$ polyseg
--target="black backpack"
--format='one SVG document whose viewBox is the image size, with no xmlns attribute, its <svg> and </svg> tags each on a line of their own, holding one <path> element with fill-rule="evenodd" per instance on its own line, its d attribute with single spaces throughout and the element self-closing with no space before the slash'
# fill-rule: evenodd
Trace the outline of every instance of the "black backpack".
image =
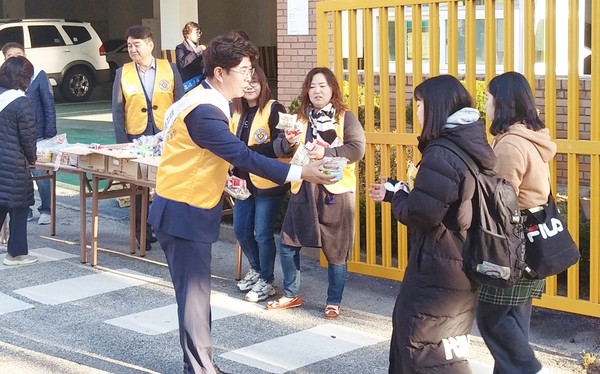
<svg viewBox="0 0 600 374">
<path fill-rule="evenodd" d="M 442 137 L 435 140 L 429 145 L 437 145 L 448 149 L 458 156 L 466 165 L 475 178 L 476 182 L 476 189 L 473 199 L 473 218 L 471 227 L 468 231 L 468 239 L 463 248 L 463 265 L 465 273 L 472 279 L 480 284 L 501 288 L 505 288 L 515 285 L 528 269 L 525 260 L 525 244 L 523 222 L 516 193 L 511 184 L 504 179 L 496 176 L 494 170 L 480 170 L 470 156 L 454 143 L 448 139 Z"/>
</svg>

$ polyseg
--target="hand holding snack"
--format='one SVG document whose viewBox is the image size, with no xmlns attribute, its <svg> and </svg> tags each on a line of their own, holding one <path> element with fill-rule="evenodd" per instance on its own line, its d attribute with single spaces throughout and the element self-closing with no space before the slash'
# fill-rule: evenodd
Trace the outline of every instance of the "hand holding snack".
<svg viewBox="0 0 600 374">
<path fill-rule="evenodd" d="M 226 181 L 225 192 L 234 198 L 240 200 L 246 200 L 251 194 L 246 185 L 246 180 L 233 176 L 229 176 Z"/>
<path fill-rule="evenodd" d="M 292 129 L 284 129 L 284 133 L 287 140 L 289 144 L 298 144 L 300 141 L 300 135 L 301 133 Z"/>
<path fill-rule="evenodd" d="M 313 145 L 309 151 L 309 156 L 311 160 L 319 160 L 323 158 L 324 157 L 325 149 L 323 146 L 315 143 L 312 143 Z"/>
<path fill-rule="evenodd" d="M 308 182 L 318 184 L 331 184 L 335 182 L 335 179 L 333 175 L 327 174 L 322 171 L 321 167 L 324 163 L 323 159 L 305 164 L 302 169 L 302 179 Z"/>
<path fill-rule="evenodd" d="M 343 170 L 346 166 L 349 160 L 344 157 L 325 157 L 323 159 L 324 163 L 319 168 L 326 174 L 335 176 L 334 182 L 340 181 L 343 177 Z"/>
</svg>

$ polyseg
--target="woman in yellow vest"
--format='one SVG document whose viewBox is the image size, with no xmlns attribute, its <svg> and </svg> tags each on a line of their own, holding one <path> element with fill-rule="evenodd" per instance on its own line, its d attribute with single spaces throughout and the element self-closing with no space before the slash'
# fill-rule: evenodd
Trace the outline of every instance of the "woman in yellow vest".
<svg viewBox="0 0 600 374">
<path fill-rule="evenodd" d="M 350 161 L 342 171 L 342 179 L 331 185 L 321 186 L 307 182 L 293 183 L 291 187 L 291 194 L 282 229 L 280 256 L 284 279 L 284 296 L 278 300 L 267 303 L 267 309 L 285 309 L 300 306 L 303 302 L 300 293 L 300 265 L 299 252 L 302 246 L 321 248 L 328 262 L 328 276 L 329 282 L 325 312 L 325 318 L 335 319 L 340 315 L 340 306 L 347 273 L 347 263 L 354 240 L 356 174 L 354 165 L 364 156 L 365 140 L 364 130 L 354 114 L 347 110 L 340 87 L 332 71 L 327 68 L 318 67 L 312 69 L 305 78 L 300 95 L 300 105 L 297 111 L 298 117 L 303 126 L 296 149 L 311 144 L 309 155 L 311 159 L 322 159 L 326 157 L 345 157 Z"/>
<path fill-rule="evenodd" d="M 240 291 L 249 291 L 244 299 L 253 302 L 262 301 L 275 294 L 273 286 L 276 249 L 274 238 L 274 226 L 282 199 L 289 185 L 279 185 L 267 179 L 259 177 L 235 166 L 232 174 L 245 180 L 251 196 L 245 200 L 237 199 L 234 206 L 233 224 L 236 237 L 251 267 L 246 275 L 237 285 Z M 286 113 L 284 106 L 272 99 L 266 76 L 258 64 L 254 63 L 255 73 L 242 98 L 234 100 L 234 113 L 232 117 L 233 128 L 238 138 L 247 144 L 249 148 L 268 157 L 275 158 L 274 143 L 281 131 L 276 128 L 279 121 L 279 113 Z"/>
</svg>

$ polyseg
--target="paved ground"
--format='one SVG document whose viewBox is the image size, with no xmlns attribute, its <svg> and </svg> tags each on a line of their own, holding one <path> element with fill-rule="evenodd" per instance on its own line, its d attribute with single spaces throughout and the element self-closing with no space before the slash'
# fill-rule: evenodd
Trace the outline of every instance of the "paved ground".
<svg viewBox="0 0 600 374">
<path fill-rule="evenodd" d="M 79 212 L 77 192 L 62 187 L 59 191 L 57 237 L 48 237 L 48 226 L 40 226 L 33 222 L 28 224 L 30 250 L 41 257 L 40 263 L 20 268 L 8 268 L 0 265 L 0 374 L 33 373 L 181 373 L 182 364 L 177 332 L 174 295 L 162 250 L 156 245 L 145 258 L 127 255 L 128 210 L 119 208 L 114 200 L 100 201 L 100 266 L 93 268 L 79 261 Z M 215 360 L 223 370 L 234 373 L 386 373 L 392 308 L 401 283 L 350 274 L 344 296 L 342 319 L 333 322 L 322 318 L 327 282 L 326 272 L 313 257 L 303 257 L 302 264 L 304 307 L 293 310 L 267 313 L 263 303 L 254 304 L 245 302 L 235 286 L 234 274 L 234 250 L 230 228 L 222 227 L 221 240 L 213 246 L 213 333 Z M 532 318 L 531 340 L 540 359 L 556 373 L 583 373 L 578 364 L 580 351 L 600 352 L 600 320 L 535 308 Z M 111 129 L 109 103 L 58 104 L 59 128 L 66 129 L 71 140 L 91 129 L 101 136 L 110 137 Z M 473 372 L 477 374 L 491 373 L 492 360 L 476 329 L 474 329 L 470 354 Z M 276 282 L 279 286 L 281 275 L 277 265 Z"/>
<path fill-rule="evenodd" d="M 179 373 L 181 369 L 173 291 L 163 253 L 157 245 L 143 258 L 127 255 L 127 209 L 118 208 L 116 201 L 108 200 L 101 202 L 99 267 L 93 268 L 79 261 L 79 216 L 77 191 L 60 188 L 57 237 L 48 237 L 48 226 L 39 226 L 35 222 L 28 223 L 30 250 L 41 257 L 40 263 L 19 268 L 0 267 L 0 373 Z M 351 274 L 345 291 L 343 317 L 333 322 L 322 318 L 327 281 L 326 272 L 313 257 L 304 257 L 302 264 L 304 306 L 295 310 L 267 312 L 263 303 L 246 303 L 234 284 L 234 248 L 229 227 L 223 226 L 222 240 L 213 246 L 213 334 L 216 360 L 223 370 L 234 373 L 386 373 L 392 309 L 400 283 Z M 583 372 L 577 366 L 578 354 L 581 350 L 598 351 L 600 343 L 600 320 L 544 310 L 535 309 L 532 320 L 532 342 L 540 359 L 557 373 Z M 470 355 L 474 373 L 491 373 L 491 357 L 474 328 Z M 276 283 L 282 279 L 277 266 Z"/>
</svg>

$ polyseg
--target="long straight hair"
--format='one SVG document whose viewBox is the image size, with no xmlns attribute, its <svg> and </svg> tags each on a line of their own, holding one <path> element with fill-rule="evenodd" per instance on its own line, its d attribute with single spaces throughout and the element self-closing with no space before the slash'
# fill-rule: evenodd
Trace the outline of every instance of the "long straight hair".
<svg viewBox="0 0 600 374">
<path fill-rule="evenodd" d="M 545 128 L 544 124 L 539 117 L 535 104 L 535 100 L 532 91 L 528 82 L 524 76 L 517 72 L 507 72 L 493 78 L 488 85 L 488 92 L 494 97 L 494 116 L 490 129 L 490 133 L 494 135 L 505 132 L 514 123 L 521 122 L 528 128 L 535 131 Z"/>
<path fill-rule="evenodd" d="M 473 100 L 468 92 L 458 79 L 450 75 L 442 75 L 430 78 L 424 81 L 415 88 L 414 95 L 414 99 L 423 102 L 424 108 L 424 116 L 420 140 L 427 142 L 439 138 L 449 116 L 459 110 L 473 105 Z"/>
<path fill-rule="evenodd" d="M 308 121 L 307 115 L 308 111 L 312 104 L 311 104 L 308 93 L 311 87 L 312 81 L 315 75 L 319 74 L 323 74 L 332 90 L 332 97 L 330 102 L 335 110 L 337 115 L 347 110 L 347 106 L 343 103 L 343 95 L 341 89 L 335 76 L 331 70 L 325 67 L 315 67 L 309 71 L 305 79 L 299 96 L 300 100 L 300 104 L 297 110 L 298 117 Z"/>
</svg>

